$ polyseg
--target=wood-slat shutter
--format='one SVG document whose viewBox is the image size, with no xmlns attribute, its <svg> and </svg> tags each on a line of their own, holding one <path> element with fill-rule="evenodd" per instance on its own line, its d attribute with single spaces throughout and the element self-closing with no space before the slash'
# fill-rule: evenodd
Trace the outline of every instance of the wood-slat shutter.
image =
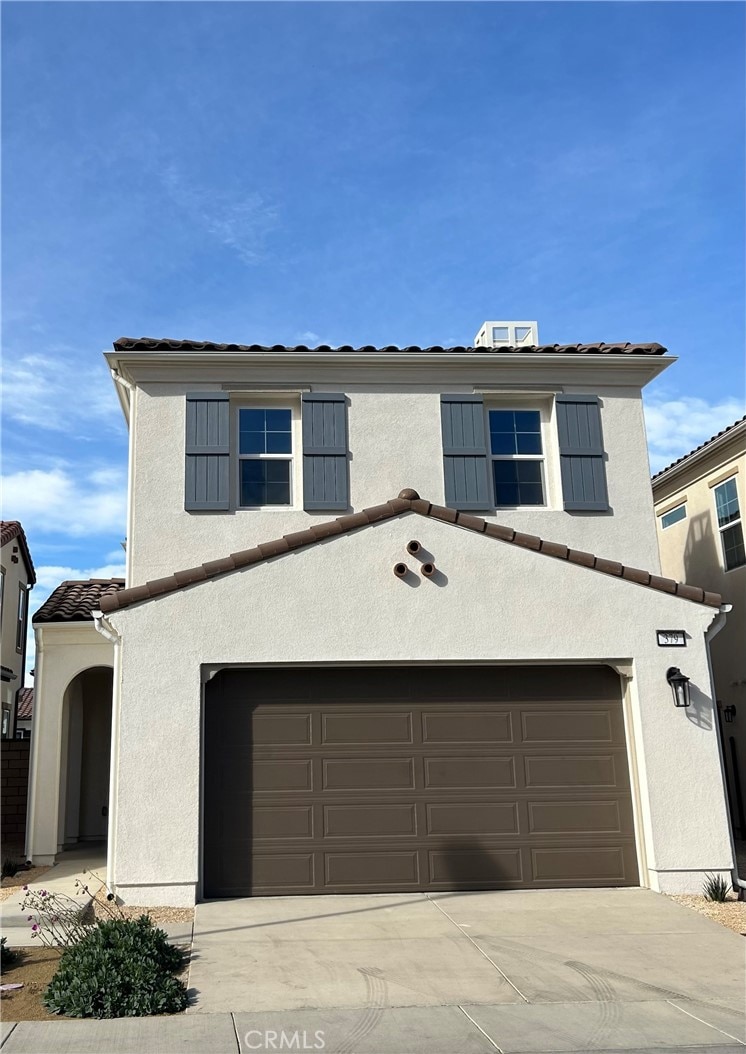
<svg viewBox="0 0 746 1054">
<path fill-rule="evenodd" d="M 565 511 L 609 511 L 609 506 L 599 400 L 597 396 L 578 394 L 557 395 L 556 401 L 562 485 Z"/>
<path fill-rule="evenodd" d="M 349 506 L 347 419 L 346 396 L 341 393 L 312 393 L 302 394 L 303 471 L 304 510 L 310 511 L 333 510 L 346 511 Z"/>
<path fill-rule="evenodd" d="M 441 395 L 441 417 L 444 464 L 445 500 L 448 507 L 464 510 L 484 510 L 490 508 L 494 503 L 490 495 L 488 476 L 483 401 L 479 395 Z"/>
<path fill-rule="evenodd" d="M 188 511 L 222 511 L 230 509 L 230 432 L 229 397 L 227 392 L 198 392 L 186 394 L 185 499 L 184 508 Z"/>
</svg>

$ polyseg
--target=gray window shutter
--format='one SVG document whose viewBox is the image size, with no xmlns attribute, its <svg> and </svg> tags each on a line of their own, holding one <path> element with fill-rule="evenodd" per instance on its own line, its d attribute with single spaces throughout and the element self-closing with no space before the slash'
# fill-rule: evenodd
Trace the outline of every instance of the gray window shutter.
<svg viewBox="0 0 746 1054">
<path fill-rule="evenodd" d="M 186 394 L 186 420 L 185 511 L 212 510 L 228 510 L 230 502 L 229 470 L 230 462 L 230 436 L 229 397 L 227 392 L 198 392 Z"/>
<path fill-rule="evenodd" d="M 347 426 L 346 397 L 341 393 L 313 393 L 302 394 L 303 471 L 304 509 L 309 511 L 324 510 L 346 511 L 349 506 Z"/>
<path fill-rule="evenodd" d="M 604 455 L 599 398 L 591 395 L 567 395 L 556 396 L 561 473 L 565 511 L 609 511 Z"/>
<path fill-rule="evenodd" d="M 468 395 L 441 395 L 441 414 L 446 506 L 463 510 L 483 510 L 491 507 L 494 503 L 491 498 L 488 480 L 483 400 L 480 396 Z"/>
</svg>

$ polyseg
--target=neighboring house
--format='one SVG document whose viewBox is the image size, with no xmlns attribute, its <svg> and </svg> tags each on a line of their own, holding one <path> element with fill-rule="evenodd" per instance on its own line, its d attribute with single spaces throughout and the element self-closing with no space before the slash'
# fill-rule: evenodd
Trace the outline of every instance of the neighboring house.
<svg viewBox="0 0 746 1054">
<path fill-rule="evenodd" d="M 189 905 L 199 898 L 259 894 L 641 885 L 664 891 L 699 891 L 707 873 L 730 876 L 734 866 L 708 664 L 708 639 L 722 624 L 720 595 L 661 576 L 642 410 L 641 389 L 674 361 L 659 344 L 538 345 L 534 323 L 489 323 L 474 348 L 310 348 L 122 338 L 106 356 L 130 431 L 126 581 L 63 583 L 36 615 L 36 708 L 28 853 L 36 862 L 52 861 L 61 846 L 107 833 L 109 882 L 126 903 Z"/>
<path fill-rule="evenodd" d="M 712 643 L 711 650 L 714 678 L 721 719 L 733 827 L 740 838 L 746 838 L 746 549 L 744 543 L 744 519 L 746 515 L 746 421 L 744 417 L 654 476 L 652 482 L 663 574 L 697 583 L 722 594 L 724 601 L 732 605 L 725 624 Z"/>
<path fill-rule="evenodd" d="M 0 521 L 0 626 L 1 648 L 0 669 L 2 689 L 1 701 L 2 711 L 1 738 L 6 739 L 15 737 L 16 707 L 18 694 L 24 685 L 29 594 L 36 581 L 35 573 L 26 538 L 20 521 Z"/>
<path fill-rule="evenodd" d="M 15 738 L 20 739 L 31 739 L 31 728 L 33 716 L 33 702 L 34 692 L 33 687 L 24 687 L 19 691 L 18 696 L 15 732 Z"/>
</svg>

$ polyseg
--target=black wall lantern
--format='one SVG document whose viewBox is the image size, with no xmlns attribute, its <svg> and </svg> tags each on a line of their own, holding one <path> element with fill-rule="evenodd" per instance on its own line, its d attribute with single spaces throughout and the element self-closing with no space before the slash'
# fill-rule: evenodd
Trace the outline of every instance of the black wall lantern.
<svg viewBox="0 0 746 1054">
<path fill-rule="evenodd" d="M 736 709 L 735 705 L 731 704 L 724 707 L 722 711 L 726 723 L 731 723 L 734 721 L 736 714 Z"/>
<path fill-rule="evenodd" d="M 672 689 L 674 701 L 676 707 L 689 707 L 691 702 L 690 697 L 690 679 L 681 673 L 680 669 L 676 667 L 670 667 L 667 671 L 666 678 Z"/>
</svg>

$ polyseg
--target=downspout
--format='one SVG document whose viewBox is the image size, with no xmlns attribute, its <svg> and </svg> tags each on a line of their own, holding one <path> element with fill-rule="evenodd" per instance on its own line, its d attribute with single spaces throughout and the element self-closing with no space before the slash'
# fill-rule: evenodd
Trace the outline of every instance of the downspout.
<svg viewBox="0 0 746 1054">
<path fill-rule="evenodd" d="M 27 861 L 31 861 L 33 856 L 35 829 L 35 819 L 37 808 L 37 798 L 36 773 L 38 769 L 37 758 L 39 747 L 39 736 L 38 732 L 39 720 L 37 712 L 37 720 L 31 720 L 31 735 L 28 791 L 29 799 L 27 814 L 27 823 L 25 847 L 25 857 Z M 35 698 L 39 699 L 38 688 L 42 679 L 42 673 L 44 658 L 44 648 L 41 629 L 34 627 L 35 641 L 35 669 L 34 678 Z M 59 785 L 59 775 L 56 781 Z"/>
<path fill-rule="evenodd" d="M 111 745 L 109 791 L 109 808 L 107 840 L 107 872 L 106 881 L 108 889 L 113 892 L 115 888 L 116 833 L 118 808 L 117 796 L 119 767 L 119 758 L 121 686 L 121 636 L 100 611 L 92 611 L 95 629 L 108 641 L 114 645 Z"/>
<path fill-rule="evenodd" d="M 740 878 L 737 868 L 735 847 L 729 806 L 724 753 L 719 718 L 717 712 L 717 694 L 715 686 L 710 649 L 711 643 L 726 623 L 727 615 L 732 609 L 732 604 L 721 604 L 718 613 L 705 633 L 706 650 L 712 697 L 718 747 L 720 758 L 724 798 L 728 817 L 728 830 L 733 862 L 733 868 L 731 873 L 733 889 L 738 892 L 738 900 L 746 900 L 746 882 Z"/>
</svg>

